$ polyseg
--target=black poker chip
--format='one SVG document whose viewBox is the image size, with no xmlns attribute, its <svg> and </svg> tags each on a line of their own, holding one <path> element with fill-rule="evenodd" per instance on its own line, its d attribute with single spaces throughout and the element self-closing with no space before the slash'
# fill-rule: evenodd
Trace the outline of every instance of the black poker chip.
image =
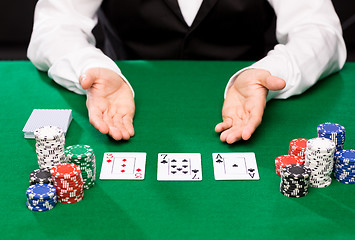
<svg viewBox="0 0 355 240">
<path fill-rule="evenodd" d="M 297 198 L 305 196 L 308 194 L 309 182 L 309 180 L 311 176 L 311 172 L 310 168 L 300 164 L 293 164 L 285 166 L 282 170 L 280 186 L 280 191 L 284 196 Z"/>
<path fill-rule="evenodd" d="M 50 170 L 44 169 L 37 169 L 30 173 L 30 183 L 31 185 L 38 184 L 52 184 L 52 177 L 49 171 Z"/>
</svg>

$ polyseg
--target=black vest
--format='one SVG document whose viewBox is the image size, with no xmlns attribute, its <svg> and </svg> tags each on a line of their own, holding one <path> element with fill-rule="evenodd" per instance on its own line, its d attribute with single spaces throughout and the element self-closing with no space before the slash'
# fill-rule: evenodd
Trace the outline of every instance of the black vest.
<svg viewBox="0 0 355 240">
<path fill-rule="evenodd" d="M 107 54 L 114 59 L 185 59 L 208 60 L 256 60 L 264 55 L 264 33 L 274 17 L 273 10 L 266 0 L 204 0 L 194 21 L 190 28 L 185 22 L 179 8 L 177 0 L 104 0 L 99 15 L 99 21 L 103 27 L 107 42 L 105 44 Z"/>
</svg>

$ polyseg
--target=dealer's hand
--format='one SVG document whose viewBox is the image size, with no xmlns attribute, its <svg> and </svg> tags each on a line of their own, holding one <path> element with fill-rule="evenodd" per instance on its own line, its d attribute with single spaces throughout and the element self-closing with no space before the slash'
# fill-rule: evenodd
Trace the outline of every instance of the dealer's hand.
<svg viewBox="0 0 355 240">
<path fill-rule="evenodd" d="M 240 74 L 227 92 L 222 111 L 222 122 L 216 125 L 215 131 L 221 133 L 220 136 L 221 141 L 231 144 L 242 139 L 247 141 L 261 122 L 266 102 L 266 97 L 269 90 L 275 91 L 283 89 L 286 85 L 285 81 L 277 77 L 273 76 L 267 71 L 259 69 L 248 69 Z"/>
<path fill-rule="evenodd" d="M 87 89 L 87 101 L 86 103 L 89 115 L 89 120 L 91 124 L 103 134 L 108 134 L 116 140 L 120 140 L 122 139 L 127 140 L 134 135 L 133 120 L 135 111 L 135 107 L 133 94 L 130 88 L 124 80 L 116 73 L 111 70 L 103 68 L 91 68 L 84 73 L 80 78 L 79 81 L 83 89 Z"/>
</svg>

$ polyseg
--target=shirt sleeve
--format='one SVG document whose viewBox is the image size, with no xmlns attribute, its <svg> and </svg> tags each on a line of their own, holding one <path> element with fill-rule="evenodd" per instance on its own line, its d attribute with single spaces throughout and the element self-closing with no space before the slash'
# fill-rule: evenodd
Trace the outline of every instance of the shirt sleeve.
<svg viewBox="0 0 355 240">
<path fill-rule="evenodd" d="M 268 71 L 273 75 L 281 78 L 286 81 L 286 86 L 283 90 L 277 91 L 269 91 L 267 99 L 275 98 L 284 99 L 294 95 L 301 94 L 313 85 L 320 79 L 341 69 L 345 63 L 346 57 L 346 47 L 342 35 L 342 31 L 339 19 L 330 0 L 318 0 L 314 1 L 306 0 L 269 0 L 269 2 L 274 9 L 277 18 L 276 27 L 276 37 L 279 43 L 264 58 L 248 67 L 241 70 L 232 76 L 227 85 L 225 94 L 236 78 L 243 71 L 250 68 L 264 69 Z"/>
<path fill-rule="evenodd" d="M 37 68 L 42 71 L 48 71 L 48 74 L 54 81 L 68 89 L 79 94 L 84 94 L 87 92 L 82 89 L 79 83 L 79 77 L 88 69 L 92 67 L 100 67 L 109 69 L 119 74 L 130 87 L 133 93 L 133 89 L 116 64 L 100 50 L 95 47 L 95 39 L 91 31 L 97 23 L 97 12 L 103 0 L 39 0 L 36 6 L 33 29 L 27 53 L 28 57 Z"/>
</svg>

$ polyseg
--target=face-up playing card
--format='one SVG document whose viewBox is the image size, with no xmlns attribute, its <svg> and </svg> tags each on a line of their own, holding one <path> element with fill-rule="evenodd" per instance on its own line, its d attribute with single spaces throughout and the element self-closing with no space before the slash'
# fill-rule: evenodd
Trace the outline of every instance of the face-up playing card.
<svg viewBox="0 0 355 240">
<path fill-rule="evenodd" d="M 158 153 L 158 161 L 157 180 L 162 181 L 202 181 L 201 155 L 198 153 Z"/>
<path fill-rule="evenodd" d="M 213 160 L 214 172 L 215 180 L 258 180 L 260 179 L 256 162 L 255 153 L 212 153 Z"/>
<path fill-rule="evenodd" d="M 138 153 L 130 152 L 132 153 L 116 152 L 110 152 L 108 153 L 104 153 L 104 156 L 100 175 L 100 179 L 111 179 L 132 180 L 143 180 L 145 176 L 146 153 Z"/>
</svg>

